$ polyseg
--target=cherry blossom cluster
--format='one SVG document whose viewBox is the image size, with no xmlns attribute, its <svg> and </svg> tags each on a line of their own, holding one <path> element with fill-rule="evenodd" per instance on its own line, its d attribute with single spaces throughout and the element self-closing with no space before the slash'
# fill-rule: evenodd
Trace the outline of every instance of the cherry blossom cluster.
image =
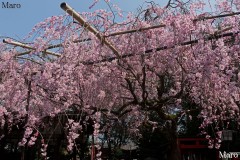
<svg viewBox="0 0 240 160">
<path fill-rule="evenodd" d="M 68 144 L 67 149 L 68 151 L 72 151 L 74 146 L 75 146 L 75 141 L 79 136 L 80 135 L 79 132 L 81 129 L 81 127 L 79 123 L 78 122 L 74 122 L 74 120 L 70 119 L 68 119 L 68 122 L 67 127 L 69 131 L 68 132 L 68 137 L 67 135 L 68 140 Z"/>
</svg>

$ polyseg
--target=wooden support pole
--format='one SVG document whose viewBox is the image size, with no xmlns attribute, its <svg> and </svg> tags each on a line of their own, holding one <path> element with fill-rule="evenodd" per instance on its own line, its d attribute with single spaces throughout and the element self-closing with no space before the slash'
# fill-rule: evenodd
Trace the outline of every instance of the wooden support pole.
<svg viewBox="0 0 240 160">
<path fill-rule="evenodd" d="M 240 14 L 240 12 L 235 12 L 231 13 L 225 14 L 213 16 L 204 17 L 206 16 L 200 17 L 199 17 L 193 20 L 193 21 L 197 22 L 196 21 L 206 20 L 220 18 L 231 16 L 238 15 Z"/>
<path fill-rule="evenodd" d="M 161 24 L 159 25 L 152 26 L 148 27 L 145 27 L 137 29 L 127 30 L 128 31 L 123 31 L 112 33 L 104 37 L 108 37 L 115 36 L 125 34 L 131 33 L 144 31 L 147 30 L 159 28 L 166 27 L 166 25 L 165 24 Z"/>
<path fill-rule="evenodd" d="M 12 41 L 14 40 L 9 41 L 5 39 L 3 39 L 3 43 L 9 44 L 12 45 L 17 46 L 28 49 L 32 50 L 36 50 L 36 49 L 26 44 L 20 42 Z M 45 50 L 41 52 L 51 55 L 56 56 L 58 57 L 62 55 L 61 54 Z M 25 55 L 30 53 L 30 51 L 28 51 L 26 52 L 17 54 L 16 56 L 20 56 Z"/>
<path fill-rule="evenodd" d="M 167 26 L 164 24 L 160 24 L 162 25 L 158 25 L 149 27 L 144 27 L 142 28 L 129 30 L 117 32 L 112 33 L 106 36 L 102 36 L 104 37 L 108 37 L 120 35 L 131 33 L 138 32 L 139 30 L 139 32 L 147 30 L 159 28 Z M 55 44 L 57 45 L 52 45 L 47 47 L 47 49 L 49 49 L 61 47 L 64 45 L 61 44 Z M 85 38 L 87 39 L 74 40 L 73 43 L 76 43 L 88 41 L 92 40 L 89 38 Z M 228 30 L 232 29 L 233 27 L 231 27 L 231 26 L 223 30 L 217 31 L 216 30 L 215 34 L 219 34 Z"/>
<path fill-rule="evenodd" d="M 88 23 L 87 23 L 85 19 L 78 14 L 74 9 L 70 7 L 67 3 L 64 2 L 60 4 L 61 8 L 65 11 L 71 16 L 85 28 L 96 36 L 101 42 L 109 47 L 118 58 L 122 57 L 119 54 L 119 53 L 115 47 L 108 41 L 104 38 L 98 30 L 93 27 Z"/>
<path fill-rule="evenodd" d="M 240 31 L 234 33 L 232 32 L 216 35 L 214 34 L 209 36 L 205 39 L 203 40 L 207 41 L 221 38 L 234 36 L 238 35 L 240 32 Z M 82 62 L 84 63 L 82 64 L 89 65 L 97 64 L 99 63 L 110 62 L 117 59 L 117 57 L 111 57 L 109 58 L 105 58 L 101 60 L 95 61 Z M 155 51 L 159 51 L 169 49 L 171 49 L 177 46 L 177 45 L 172 45 L 174 46 L 165 46 L 152 49 L 147 50 L 143 53 L 148 54 L 149 54 Z M 200 39 L 195 39 L 197 40 L 194 40 L 183 42 L 179 44 L 178 45 L 180 46 L 184 46 L 196 44 L 198 43 Z M 138 54 L 128 53 L 127 55 L 127 53 L 120 56 L 123 58 L 131 57 L 136 55 Z"/>
</svg>

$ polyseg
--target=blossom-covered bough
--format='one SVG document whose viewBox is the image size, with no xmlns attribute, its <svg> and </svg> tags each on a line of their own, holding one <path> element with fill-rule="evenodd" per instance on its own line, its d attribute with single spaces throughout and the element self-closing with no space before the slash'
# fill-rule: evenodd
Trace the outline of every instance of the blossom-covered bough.
<svg viewBox="0 0 240 160">
<path fill-rule="evenodd" d="M 204 1 L 194 1 L 188 4 L 188 11 L 185 4 L 176 0 L 176 6 L 170 2 L 164 8 L 149 2 L 148 8 L 137 16 L 129 13 L 123 22 L 119 23 L 114 22 L 115 15 L 113 11 L 98 10 L 92 13 L 78 13 L 65 3 L 60 5 L 69 15 L 51 17 L 36 25 L 26 40 L 32 40 L 32 43 L 17 42 L 11 39 L 4 39 L 5 44 L 0 44 L 1 54 L 0 72 L 1 76 L 0 89 L 0 101 L 1 135 L 2 139 L 14 129 L 21 125 L 24 130 L 23 139 L 19 142 L 19 146 L 33 146 L 39 139 L 42 144 L 41 152 L 43 157 L 47 157 L 47 139 L 56 136 L 55 130 L 68 140 L 67 150 L 80 153 L 82 148 L 78 146 L 79 139 L 92 135 L 96 138 L 102 134 L 110 131 L 113 125 L 124 118 L 128 124 L 129 135 L 138 135 L 138 127 L 143 123 L 154 123 L 149 120 L 149 112 L 155 112 L 161 119 L 169 122 L 173 140 L 171 145 L 172 151 L 168 156 L 169 159 L 178 159 L 177 140 L 177 122 L 182 116 L 191 114 L 191 110 L 184 110 L 181 105 L 183 98 L 188 97 L 199 106 L 202 133 L 207 135 L 209 142 L 209 147 L 219 148 L 222 130 L 227 128 L 229 124 L 234 123 L 238 129 L 240 120 L 239 115 L 240 99 L 239 95 L 240 91 L 239 82 L 240 78 L 239 65 L 240 60 L 239 31 L 240 18 L 239 16 L 240 2 L 223 0 L 216 3 L 213 15 L 198 13 L 204 10 Z M 51 136 L 45 136 L 51 120 L 54 124 Z M 213 132 L 217 133 L 214 137 L 210 137 L 206 129 L 211 124 Z M 105 1 L 110 5 L 110 1 Z M 117 12 L 121 15 L 121 11 Z"/>
</svg>

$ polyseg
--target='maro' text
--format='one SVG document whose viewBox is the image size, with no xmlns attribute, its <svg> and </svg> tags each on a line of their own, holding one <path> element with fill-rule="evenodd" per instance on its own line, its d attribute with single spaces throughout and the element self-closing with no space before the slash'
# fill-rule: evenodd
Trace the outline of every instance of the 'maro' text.
<svg viewBox="0 0 240 160">
<path fill-rule="evenodd" d="M 18 4 L 6 2 L 2 2 L 2 8 L 21 8 L 21 4 Z"/>
</svg>

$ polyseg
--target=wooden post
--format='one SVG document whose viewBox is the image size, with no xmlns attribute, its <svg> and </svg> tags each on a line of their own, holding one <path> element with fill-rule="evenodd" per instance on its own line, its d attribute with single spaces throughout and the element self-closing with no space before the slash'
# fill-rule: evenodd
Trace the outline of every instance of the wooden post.
<svg viewBox="0 0 240 160">
<path fill-rule="evenodd" d="M 65 11 L 71 16 L 85 28 L 96 36 L 101 42 L 109 47 L 118 58 L 120 58 L 119 52 L 117 50 L 108 40 L 106 40 L 104 36 L 102 36 L 100 32 L 89 24 L 90 23 L 87 23 L 85 19 L 78 14 L 74 9 L 70 7 L 67 3 L 64 2 L 60 4 L 61 8 Z"/>
<path fill-rule="evenodd" d="M 13 40 L 9 41 L 5 39 L 3 39 L 3 43 L 6 43 L 12 45 L 17 46 L 28 49 L 32 50 L 36 50 L 36 49 L 26 44 L 14 41 Z M 41 51 L 43 52 L 50 55 L 57 56 L 57 57 L 62 56 L 60 54 L 53 52 L 45 50 L 46 51 Z M 25 52 L 23 53 L 18 54 L 15 56 L 20 56 L 31 53 L 29 52 Z"/>
<path fill-rule="evenodd" d="M 94 160 L 95 158 L 95 151 L 94 140 L 94 136 L 92 134 L 92 143 L 91 147 L 92 145 L 91 150 L 91 160 Z"/>
</svg>

